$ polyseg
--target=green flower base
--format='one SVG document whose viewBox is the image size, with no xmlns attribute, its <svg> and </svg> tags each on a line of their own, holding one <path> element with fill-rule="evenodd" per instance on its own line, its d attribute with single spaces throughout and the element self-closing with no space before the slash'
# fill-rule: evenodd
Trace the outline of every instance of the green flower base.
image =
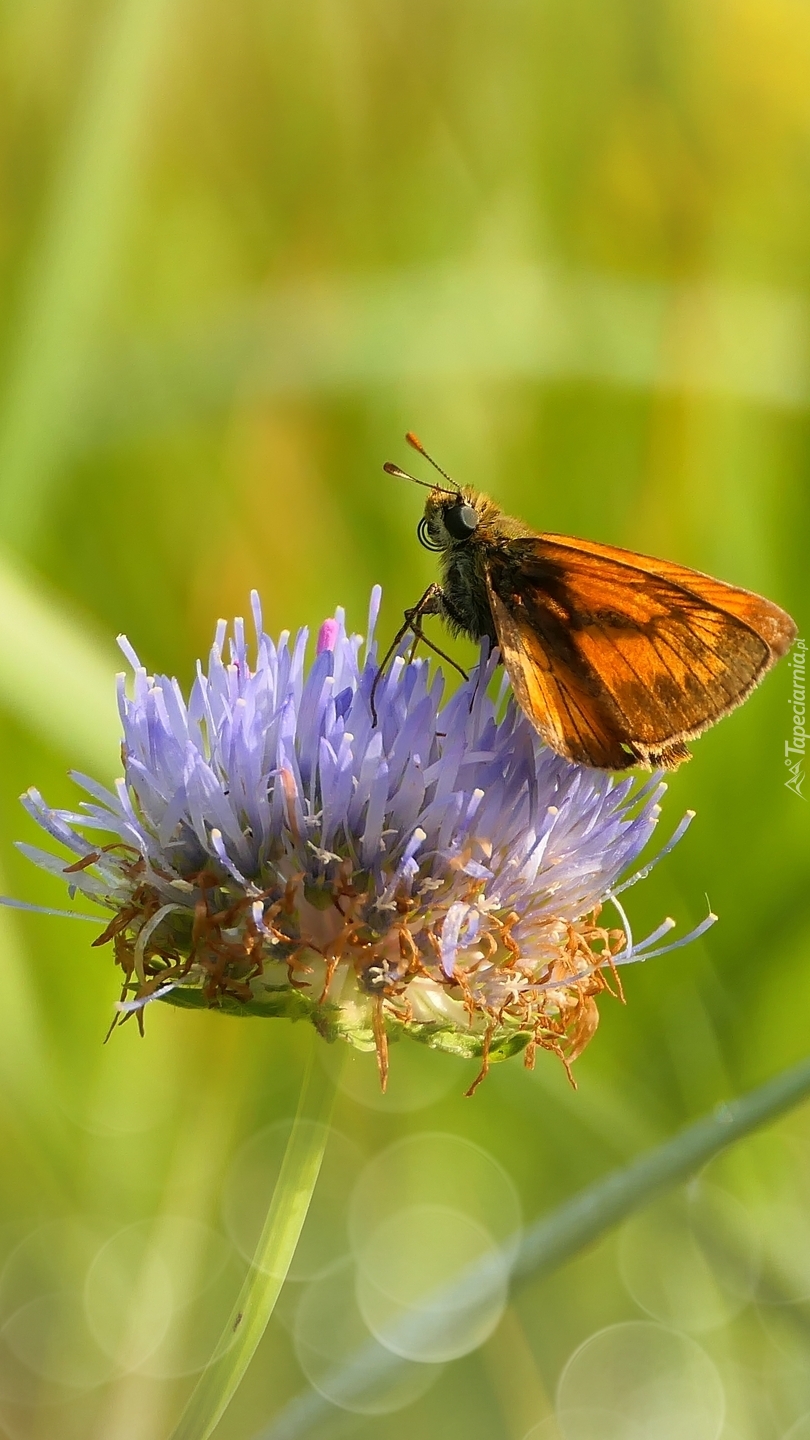
<svg viewBox="0 0 810 1440">
<path fill-rule="evenodd" d="M 161 1003 L 189 1009 L 213 1009 L 225 1014 L 243 1017 L 282 1018 L 294 1021 L 308 1021 L 328 1043 L 344 1040 L 360 1051 L 373 1052 L 376 1047 L 372 1027 L 333 1004 L 321 1004 L 297 990 L 285 989 L 265 993 L 262 997 L 243 1001 L 223 995 L 211 1007 L 201 989 L 193 987 L 178 987 L 161 997 Z M 484 1051 L 484 1032 L 462 1031 L 440 1021 L 422 1022 L 404 1022 L 385 1015 L 385 1028 L 388 1039 L 395 1042 L 404 1034 L 430 1047 L 465 1059 L 482 1058 Z M 528 1031 L 502 1026 L 490 1038 L 488 1056 L 491 1063 L 505 1060 L 523 1051 L 533 1036 Z"/>
</svg>

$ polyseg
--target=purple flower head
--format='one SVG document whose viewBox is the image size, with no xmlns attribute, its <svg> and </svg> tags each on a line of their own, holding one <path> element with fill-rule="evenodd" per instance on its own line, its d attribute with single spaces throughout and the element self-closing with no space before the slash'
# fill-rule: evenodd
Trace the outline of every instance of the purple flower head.
<svg viewBox="0 0 810 1440">
<path fill-rule="evenodd" d="M 400 654 L 377 688 L 377 725 L 369 708 L 376 667 L 372 638 L 381 595 L 373 591 L 366 644 L 346 632 L 342 610 L 322 624 L 313 663 L 306 665 L 307 631 L 275 644 L 263 631 L 258 595 L 252 597 L 256 652 L 249 655 L 243 622 L 219 623 L 206 670 L 200 665 L 187 701 L 175 679 L 148 675 L 126 640 L 119 641 L 135 675 L 130 689 L 118 680 L 125 774 L 110 791 L 82 774 L 73 776 L 89 797 L 76 812 L 51 809 L 33 789 L 22 800 L 39 824 L 72 853 L 70 862 L 25 844 L 24 853 L 113 914 L 97 944 L 111 941 L 124 976 L 120 1013 L 138 1012 L 152 999 L 257 1014 L 310 1018 L 324 1035 L 376 1050 L 385 1082 L 388 1038 L 404 1031 L 440 1048 L 489 1060 L 523 1050 L 531 1064 L 538 1044 L 571 1060 L 597 1027 L 596 995 L 618 982 L 616 966 L 650 956 L 672 921 L 635 946 L 617 895 L 647 869 L 620 883 L 653 835 L 665 786 L 655 776 L 642 785 L 568 763 L 545 748 L 513 700 L 490 695 L 498 657 L 483 650 L 478 667 L 446 702 L 441 671 Z M 622 924 L 609 930 L 599 923 L 603 903 L 611 900 Z M 687 816 L 663 855 L 687 828 Z"/>
</svg>

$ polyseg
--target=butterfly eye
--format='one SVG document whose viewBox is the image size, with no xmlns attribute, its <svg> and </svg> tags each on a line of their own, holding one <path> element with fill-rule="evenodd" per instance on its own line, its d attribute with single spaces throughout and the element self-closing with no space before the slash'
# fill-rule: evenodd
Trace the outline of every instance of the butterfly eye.
<svg viewBox="0 0 810 1440">
<path fill-rule="evenodd" d="M 447 508 L 444 512 L 443 518 L 445 526 L 452 539 L 459 540 L 467 539 L 478 527 L 480 518 L 476 510 L 468 504 L 456 504 Z"/>
<path fill-rule="evenodd" d="M 420 542 L 426 549 L 437 552 L 444 548 L 441 544 L 432 539 L 428 525 L 427 517 L 423 516 L 420 520 L 417 527 L 417 535 Z"/>
</svg>

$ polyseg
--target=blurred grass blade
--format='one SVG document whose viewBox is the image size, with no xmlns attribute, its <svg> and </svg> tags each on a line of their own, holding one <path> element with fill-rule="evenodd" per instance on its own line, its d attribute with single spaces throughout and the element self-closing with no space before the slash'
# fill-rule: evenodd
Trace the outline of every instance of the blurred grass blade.
<svg viewBox="0 0 810 1440">
<path fill-rule="evenodd" d="M 592 1185 L 529 1228 L 521 1240 L 512 1273 L 514 1281 L 536 1280 L 554 1271 L 662 1191 L 688 1178 L 718 1153 L 810 1097 L 810 1060 L 806 1060 L 738 1099 L 722 1104 L 669 1140 Z M 360 1349 L 350 1361 L 329 1377 L 328 1393 L 345 1395 L 347 1403 L 395 1372 L 402 1362 L 399 1356 L 375 1343 Z M 295 1440 L 311 1433 L 333 1407 L 316 1391 L 307 1391 L 291 1401 L 270 1425 L 254 1436 L 252 1440 Z M 473 1292 L 487 1278 L 481 1264 L 469 1267 L 448 1290 Z M 402 1330 L 410 1323 L 406 1316 Z"/>
<path fill-rule="evenodd" d="M 543 265 L 449 264 L 389 271 L 359 278 L 323 276 L 250 295 L 227 311 L 168 337 L 135 336 L 118 354 L 102 357 L 89 381 L 86 402 L 71 438 L 79 452 L 224 408 L 247 394 L 281 398 L 422 383 L 587 379 L 623 387 L 726 396 L 784 409 L 805 409 L 810 399 L 805 361 L 809 314 L 802 294 L 749 285 L 664 283 Z"/>
<path fill-rule="evenodd" d="M 203 1373 L 170 1440 L 206 1440 L 223 1414 L 240 1383 L 267 1326 L 297 1246 L 321 1168 L 335 1091 L 323 1068 L 314 1059 L 314 1046 L 322 1041 L 313 1037 L 295 1119 L 252 1266 L 224 1328 L 219 1347 L 220 1352 Z"/>
<path fill-rule="evenodd" d="M 77 768 L 84 767 L 96 774 L 108 775 L 119 762 L 120 730 L 115 691 L 116 656 L 111 645 L 109 653 L 64 612 L 32 581 L 0 555 L 0 705 L 43 741 L 68 756 Z"/>
<path fill-rule="evenodd" d="M 45 507 L 85 381 L 88 356 L 122 236 L 137 193 L 135 182 L 137 154 L 152 98 L 154 67 L 173 0 L 111 0 L 99 33 L 55 185 L 44 230 L 31 266 L 16 355 L 0 421 L 0 534 L 21 543 L 30 538 Z"/>
</svg>

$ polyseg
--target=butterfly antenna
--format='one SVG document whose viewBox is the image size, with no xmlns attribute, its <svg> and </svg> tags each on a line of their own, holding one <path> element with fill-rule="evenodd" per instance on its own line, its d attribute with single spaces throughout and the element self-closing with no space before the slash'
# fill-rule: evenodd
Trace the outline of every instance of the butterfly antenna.
<svg viewBox="0 0 810 1440">
<path fill-rule="evenodd" d="M 384 471 L 388 474 L 396 477 L 405 479 L 411 482 L 429 489 L 434 490 L 438 488 L 431 483 L 420 479 L 406 472 L 392 462 L 385 462 L 383 466 Z"/>
<path fill-rule="evenodd" d="M 414 433 L 409 431 L 405 437 L 407 443 L 427 460 L 435 470 L 445 478 L 457 493 L 461 493 L 460 488 L 457 483 L 452 478 L 435 460 L 427 451 L 420 440 Z"/>
</svg>

